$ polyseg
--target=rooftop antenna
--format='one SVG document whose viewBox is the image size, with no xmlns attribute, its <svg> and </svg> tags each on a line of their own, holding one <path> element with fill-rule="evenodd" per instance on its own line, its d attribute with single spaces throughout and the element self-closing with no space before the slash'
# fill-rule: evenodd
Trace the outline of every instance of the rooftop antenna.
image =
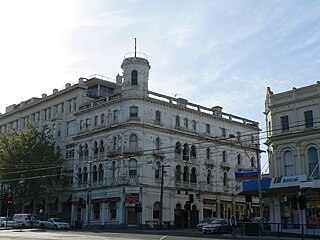
<svg viewBox="0 0 320 240">
<path fill-rule="evenodd" d="M 136 37 L 135 40 L 135 53 L 134 57 L 136 58 Z"/>
</svg>

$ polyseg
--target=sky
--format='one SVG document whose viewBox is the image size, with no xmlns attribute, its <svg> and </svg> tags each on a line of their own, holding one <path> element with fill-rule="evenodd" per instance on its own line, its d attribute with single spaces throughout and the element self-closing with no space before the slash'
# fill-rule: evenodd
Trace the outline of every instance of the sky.
<svg viewBox="0 0 320 240">
<path fill-rule="evenodd" d="M 62 90 L 66 83 L 76 84 L 80 77 L 87 77 L 93 74 L 99 74 L 113 78 L 122 72 L 120 66 L 126 53 L 134 51 L 134 38 L 137 38 L 137 51 L 146 53 L 151 66 L 149 78 L 149 90 L 172 96 L 176 96 L 207 107 L 222 106 L 224 112 L 258 121 L 261 129 L 261 144 L 264 149 L 265 126 L 264 105 L 267 86 L 275 93 L 316 83 L 320 78 L 320 2 L 316 0 L 268 0 L 263 1 L 245 0 L 70 0 L 0 0 L 0 74 L 1 78 L 0 97 L 0 112 L 4 113 L 7 106 L 35 97 L 40 97 L 44 93 L 50 95 L 54 89 Z M 267 171 L 265 152 L 262 156 L 262 170 Z"/>
</svg>

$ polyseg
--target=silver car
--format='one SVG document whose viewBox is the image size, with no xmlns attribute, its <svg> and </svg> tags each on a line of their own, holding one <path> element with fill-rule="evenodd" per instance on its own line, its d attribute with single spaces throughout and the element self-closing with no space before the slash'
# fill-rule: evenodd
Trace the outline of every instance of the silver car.
<svg viewBox="0 0 320 240">
<path fill-rule="evenodd" d="M 202 229 L 203 233 L 229 233 L 231 229 L 228 221 L 224 219 L 216 219 L 211 222 L 205 225 L 204 225 Z"/>
</svg>

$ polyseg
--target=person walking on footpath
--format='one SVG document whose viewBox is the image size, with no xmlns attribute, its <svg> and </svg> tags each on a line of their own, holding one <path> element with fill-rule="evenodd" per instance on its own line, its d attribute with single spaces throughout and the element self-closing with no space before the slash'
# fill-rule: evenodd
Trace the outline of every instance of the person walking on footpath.
<svg viewBox="0 0 320 240">
<path fill-rule="evenodd" d="M 236 218 L 232 215 L 229 221 L 229 222 L 231 229 L 231 236 L 235 238 L 236 238 L 236 230 L 237 222 Z"/>
</svg>

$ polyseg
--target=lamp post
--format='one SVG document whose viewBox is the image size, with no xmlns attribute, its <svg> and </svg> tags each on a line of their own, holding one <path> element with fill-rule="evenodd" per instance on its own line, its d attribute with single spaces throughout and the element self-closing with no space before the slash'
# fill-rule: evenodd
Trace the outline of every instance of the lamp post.
<svg viewBox="0 0 320 240">
<path fill-rule="evenodd" d="M 260 157 L 260 153 L 263 152 L 260 148 L 259 143 L 257 144 L 256 145 L 254 150 L 256 151 L 257 165 L 258 179 L 257 177 L 258 185 L 258 190 L 259 208 L 259 216 L 260 214 L 259 223 L 262 235 L 264 232 L 264 228 L 263 224 L 264 218 L 263 203 L 261 185 L 261 170 Z M 233 134 L 231 134 L 230 133 L 229 138 L 233 138 L 237 139 L 238 142 L 241 147 L 242 148 L 249 159 L 250 161 L 250 158 L 245 148 L 242 144 L 240 140 Z M 249 148 L 251 149 L 253 148 Z"/>
</svg>

